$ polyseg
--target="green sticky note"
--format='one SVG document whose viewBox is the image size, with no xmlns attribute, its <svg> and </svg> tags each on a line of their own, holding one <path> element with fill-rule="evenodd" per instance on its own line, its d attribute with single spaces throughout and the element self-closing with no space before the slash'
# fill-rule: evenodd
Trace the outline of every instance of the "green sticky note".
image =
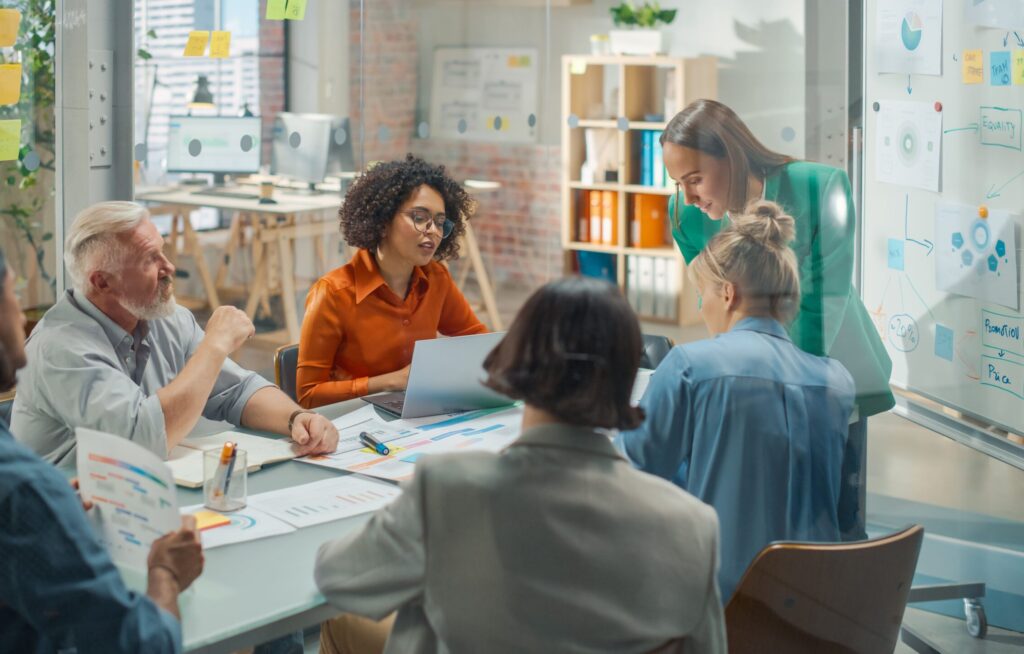
<svg viewBox="0 0 1024 654">
<path fill-rule="evenodd" d="M 307 4 L 307 0 L 289 0 L 287 5 L 286 18 L 290 20 L 303 20 L 305 13 Z"/>
<path fill-rule="evenodd" d="M 284 20 L 285 18 L 286 0 L 267 0 L 266 20 Z"/>
<path fill-rule="evenodd" d="M 0 161 L 10 161 L 17 160 L 20 148 L 21 132 L 21 119 L 15 119 L 13 120 L 0 120 Z"/>
</svg>

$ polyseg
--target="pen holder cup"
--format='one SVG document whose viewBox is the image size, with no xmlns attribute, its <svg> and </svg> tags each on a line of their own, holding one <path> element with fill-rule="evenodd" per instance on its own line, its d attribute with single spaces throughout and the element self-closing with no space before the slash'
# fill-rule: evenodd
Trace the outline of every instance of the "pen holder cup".
<svg viewBox="0 0 1024 654">
<path fill-rule="evenodd" d="M 218 511 L 232 511 L 240 509 L 246 506 L 247 494 L 247 459 L 245 450 L 237 450 L 234 463 L 230 468 L 230 472 L 220 463 L 221 447 L 204 451 L 203 462 L 203 492 L 204 504 L 207 508 Z"/>
</svg>

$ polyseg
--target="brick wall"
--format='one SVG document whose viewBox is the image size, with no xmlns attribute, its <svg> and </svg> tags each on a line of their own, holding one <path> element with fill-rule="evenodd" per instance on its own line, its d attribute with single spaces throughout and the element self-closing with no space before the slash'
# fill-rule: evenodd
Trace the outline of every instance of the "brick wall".
<svg viewBox="0 0 1024 654">
<path fill-rule="evenodd" d="M 352 125 L 364 127 L 364 161 L 400 158 L 410 151 L 434 163 L 444 164 L 456 179 L 482 179 L 502 182 L 502 189 L 478 195 L 479 207 L 473 225 L 485 262 L 495 285 L 534 287 L 561 275 L 562 257 L 560 246 L 560 148 L 551 146 L 414 139 L 418 65 L 417 26 L 412 0 L 373 0 L 365 3 L 366 15 L 360 16 L 359 0 L 350 0 L 351 105 Z M 360 107 L 360 85 L 365 78 L 364 95 L 365 118 Z M 387 138 L 381 138 L 381 127 L 387 128 Z M 361 17 L 365 33 L 360 32 Z M 356 152 L 360 152 L 357 133 Z"/>
<path fill-rule="evenodd" d="M 285 50 L 285 22 L 265 20 L 266 10 L 266 0 L 260 0 L 259 17 L 259 58 L 260 96 L 258 113 L 262 118 L 262 139 L 263 146 L 262 159 L 265 163 L 271 161 L 272 136 L 273 120 L 276 115 L 285 110 L 285 79 L 286 73 Z M 252 110 L 257 113 L 256 107 Z"/>
</svg>

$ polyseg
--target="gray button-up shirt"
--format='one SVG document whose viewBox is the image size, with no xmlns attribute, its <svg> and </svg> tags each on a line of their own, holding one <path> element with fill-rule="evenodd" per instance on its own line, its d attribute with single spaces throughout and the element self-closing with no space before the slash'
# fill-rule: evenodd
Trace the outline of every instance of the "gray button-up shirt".
<svg viewBox="0 0 1024 654">
<path fill-rule="evenodd" d="M 156 392 L 174 380 L 205 336 L 191 312 L 179 305 L 169 318 L 140 322 L 133 335 L 125 331 L 82 295 L 69 290 L 44 316 L 27 342 L 28 365 L 19 375 L 11 423 L 14 436 L 52 464 L 63 464 L 75 456 L 75 427 L 86 427 L 125 437 L 166 458 L 167 437 L 163 409 Z M 223 365 L 203 412 L 204 417 L 240 425 L 242 411 L 252 394 L 272 383 L 227 359 Z"/>
</svg>

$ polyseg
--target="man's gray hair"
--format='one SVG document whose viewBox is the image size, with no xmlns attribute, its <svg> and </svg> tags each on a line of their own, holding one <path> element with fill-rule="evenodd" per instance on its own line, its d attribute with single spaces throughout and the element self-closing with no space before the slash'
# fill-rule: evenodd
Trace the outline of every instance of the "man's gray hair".
<svg viewBox="0 0 1024 654">
<path fill-rule="evenodd" d="M 91 290 L 90 275 L 97 270 L 114 273 L 120 270 L 128 253 L 121 245 L 117 237 L 138 227 L 149 215 L 147 209 L 140 204 L 124 201 L 109 201 L 95 204 L 79 213 L 73 222 L 65 243 L 65 263 L 76 291 L 83 294 Z"/>
</svg>

